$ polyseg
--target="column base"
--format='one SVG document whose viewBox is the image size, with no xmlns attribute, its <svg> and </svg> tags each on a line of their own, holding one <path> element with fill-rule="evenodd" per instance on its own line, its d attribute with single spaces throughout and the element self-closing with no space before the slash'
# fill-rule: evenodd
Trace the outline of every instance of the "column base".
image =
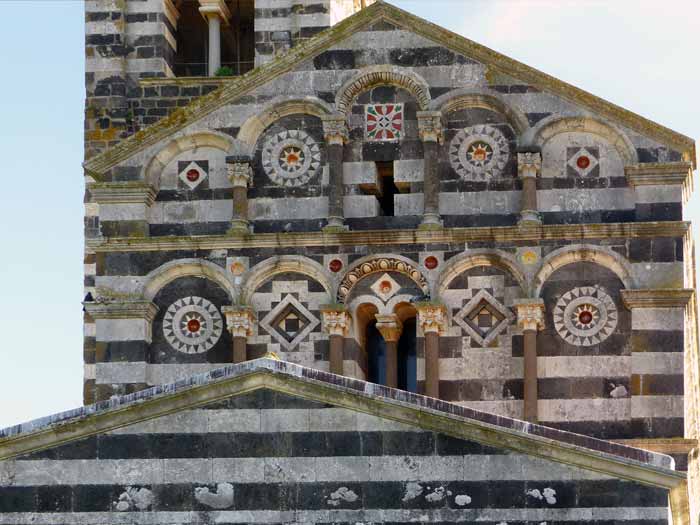
<svg viewBox="0 0 700 525">
<path fill-rule="evenodd" d="M 542 225 L 542 220 L 541 216 L 537 211 L 529 210 L 525 210 L 520 213 L 520 218 L 518 222 L 518 226 L 538 226 Z"/>
<path fill-rule="evenodd" d="M 231 226 L 227 232 L 228 235 L 237 236 L 244 236 L 250 234 L 250 224 L 246 221 L 232 221 Z"/>
<path fill-rule="evenodd" d="M 321 228 L 324 233 L 342 233 L 348 231 L 348 226 L 344 225 L 344 221 L 342 217 L 329 217 L 328 223 L 325 227 Z"/>
<path fill-rule="evenodd" d="M 444 226 L 441 220 L 439 215 L 435 214 L 424 214 L 422 222 L 419 224 L 418 229 L 421 230 L 440 230 L 444 228 Z"/>
</svg>

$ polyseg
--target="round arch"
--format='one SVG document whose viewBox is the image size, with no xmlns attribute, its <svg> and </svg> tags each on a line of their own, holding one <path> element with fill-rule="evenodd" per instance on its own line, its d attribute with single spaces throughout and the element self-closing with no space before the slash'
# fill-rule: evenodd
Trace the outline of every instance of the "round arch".
<svg viewBox="0 0 700 525">
<path fill-rule="evenodd" d="M 636 286 L 631 267 L 628 261 L 616 252 L 594 245 L 577 245 L 564 247 L 552 252 L 543 260 L 542 265 L 533 282 L 534 297 L 540 297 L 544 284 L 555 271 L 567 265 L 579 262 L 591 262 L 596 263 L 610 270 L 618 276 L 623 283 L 626 289 L 634 289 Z"/>
<path fill-rule="evenodd" d="M 235 303 L 236 292 L 234 283 L 231 276 L 221 267 L 209 261 L 198 259 L 181 259 L 166 263 L 152 271 L 147 275 L 141 291 L 143 297 L 149 300 L 153 300 L 157 293 L 165 286 L 176 279 L 182 277 L 197 277 L 206 278 L 216 283 L 224 289 L 228 295 L 232 303 Z"/>
<path fill-rule="evenodd" d="M 248 145 L 252 153 L 259 138 L 266 129 L 276 121 L 283 117 L 296 114 L 306 114 L 320 118 L 333 113 L 333 108 L 327 103 L 315 97 L 294 98 L 290 97 L 277 97 L 269 103 L 258 113 L 248 118 L 240 128 L 237 139 Z"/>
<path fill-rule="evenodd" d="M 343 303 L 356 283 L 366 276 L 376 273 L 383 272 L 395 272 L 408 276 L 427 296 L 430 292 L 428 281 L 420 270 L 415 262 L 403 256 L 391 254 L 382 255 L 378 254 L 365 257 L 355 262 L 353 266 L 349 269 L 343 277 L 339 285 L 337 297 L 339 302 Z"/>
<path fill-rule="evenodd" d="M 269 258 L 253 267 L 245 277 L 241 288 L 240 303 L 246 305 L 250 304 L 250 300 L 257 289 L 268 280 L 278 274 L 287 273 L 296 273 L 305 275 L 314 279 L 321 285 L 329 296 L 329 302 L 333 295 L 332 279 L 326 270 L 320 264 L 313 260 L 302 256 L 287 255 L 285 256 L 277 256 Z"/>
<path fill-rule="evenodd" d="M 430 110 L 439 111 L 446 117 L 452 112 L 470 108 L 478 108 L 490 110 L 504 115 L 513 128 L 519 136 L 525 133 L 529 128 L 529 123 L 525 115 L 518 110 L 507 104 L 499 98 L 493 95 L 472 90 L 465 88 L 450 91 L 433 100 L 430 104 Z"/>
<path fill-rule="evenodd" d="M 573 132 L 578 132 L 594 134 L 608 141 L 618 152 L 626 165 L 632 164 L 638 161 L 637 151 L 627 136 L 621 131 L 606 123 L 590 117 L 582 117 L 550 117 L 543 120 L 535 127 L 530 129 L 524 138 L 522 144 L 543 147 L 551 138 L 562 133 Z"/>
<path fill-rule="evenodd" d="M 222 133 L 208 131 L 195 133 L 179 137 L 174 139 L 169 142 L 153 156 L 146 166 L 143 175 L 143 180 L 157 187 L 163 169 L 178 155 L 183 152 L 203 147 L 210 147 L 227 152 L 233 147 L 233 138 Z"/>
<path fill-rule="evenodd" d="M 446 265 L 443 269 L 437 281 L 436 291 L 438 297 L 442 295 L 453 280 L 464 272 L 470 269 L 482 266 L 490 266 L 498 268 L 508 273 L 517 281 L 524 293 L 526 293 L 528 286 L 526 275 L 521 269 L 514 257 L 507 253 L 499 250 L 476 250 L 456 257 L 448 261 Z"/>
<path fill-rule="evenodd" d="M 381 85 L 392 85 L 406 90 L 414 96 L 420 109 L 424 111 L 428 109 L 431 99 L 429 86 L 423 78 L 410 70 L 395 66 L 380 65 L 363 68 L 343 85 L 337 93 L 335 105 L 337 111 L 343 114 L 347 114 L 357 96 L 368 89 Z"/>
</svg>

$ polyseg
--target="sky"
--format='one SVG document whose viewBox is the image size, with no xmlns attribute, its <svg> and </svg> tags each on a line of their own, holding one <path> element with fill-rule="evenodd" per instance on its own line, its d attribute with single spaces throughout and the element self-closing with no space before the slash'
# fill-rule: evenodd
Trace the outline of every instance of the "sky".
<svg viewBox="0 0 700 525">
<path fill-rule="evenodd" d="M 83 213 L 82 140 L 84 91 L 83 2 L 79 0 L 0 0 L 0 157 L 3 167 L 0 177 L 0 332 L 0 428 L 78 406 L 82 403 L 82 217 Z M 693 138 L 700 139 L 700 114 L 698 110 L 700 38 L 700 0 L 525 0 L 393 0 L 393 4 Z M 686 219 L 700 221 L 700 196 L 692 197 Z"/>
</svg>

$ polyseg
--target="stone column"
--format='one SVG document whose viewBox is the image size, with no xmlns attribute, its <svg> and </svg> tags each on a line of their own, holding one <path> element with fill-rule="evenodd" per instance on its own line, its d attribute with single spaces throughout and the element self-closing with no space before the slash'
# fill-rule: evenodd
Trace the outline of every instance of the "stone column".
<svg viewBox="0 0 700 525">
<path fill-rule="evenodd" d="M 397 315 L 393 314 L 384 315 L 378 314 L 375 316 L 377 321 L 376 327 L 384 339 L 386 344 L 386 386 L 393 388 L 397 388 L 398 382 L 398 359 L 397 355 L 398 349 L 398 342 L 402 332 L 402 324 Z"/>
<path fill-rule="evenodd" d="M 322 116 L 329 172 L 328 221 L 325 231 L 344 231 L 344 221 L 343 200 L 344 196 L 343 175 L 343 164 L 344 146 L 348 139 L 348 132 L 345 115 L 335 115 Z"/>
<path fill-rule="evenodd" d="M 344 370 L 343 366 L 344 360 L 344 340 L 349 331 L 350 323 L 351 319 L 349 313 L 341 306 L 328 305 L 321 307 L 321 311 L 324 330 L 329 334 L 330 352 L 329 361 L 331 374 L 344 375 Z"/>
<path fill-rule="evenodd" d="M 415 303 L 418 314 L 418 322 L 422 329 L 424 334 L 425 344 L 425 395 L 434 398 L 439 398 L 439 338 L 446 332 L 447 324 L 447 312 L 445 306 L 435 303 Z"/>
<path fill-rule="evenodd" d="M 226 158 L 228 178 L 232 186 L 233 202 L 233 210 L 231 226 L 229 233 L 241 235 L 249 233 L 248 208 L 248 200 L 247 191 L 252 178 L 251 158 L 247 156 L 230 156 Z"/>
<path fill-rule="evenodd" d="M 221 23 L 228 23 L 230 16 L 230 12 L 223 0 L 199 0 L 199 11 L 207 20 L 209 32 L 208 35 L 208 76 L 215 76 L 216 71 L 221 67 Z"/>
<path fill-rule="evenodd" d="M 522 330 L 524 339 L 523 381 L 524 385 L 524 399 L 523 420 L 536 423 L 538 419 L 538 396 L 537 347 L 537 331 L 544 329 L 544 302 L 539 299 L 525 299 L 515 303 L 519 328 Z"/>
<path fill-rule="evenodd" d="M 523 185 L 520 218 L 519 225 L 540 225 L 542 222 L 538 209 L 536 180 L 541 172 L 542 161 L 540 152 L 518 152 L 518 173 Z"/>
<path fill-rule="evenodd" d="M 420 138 L 423 144 L 424 158 L 424 206 L 423 219 L 419 229 L 438 229 L 442 227 L 439 210 L 440 184 L 438 170 L 438 153 L 439 145 L 443 139 L 443 127 L 442 116 L 440 112 L 427 111 L 417 113 Z"/>
<path fill-rule="evenodd" d="M 253 335 L 254 313 L 250 308 L 241 306 L 224 306 L 222 310 L 226 318 L 227 327 L 232 336 L 233 344 L 233 362 L 236 363 L 247 361 L 247 338 Z"/>
</svg>

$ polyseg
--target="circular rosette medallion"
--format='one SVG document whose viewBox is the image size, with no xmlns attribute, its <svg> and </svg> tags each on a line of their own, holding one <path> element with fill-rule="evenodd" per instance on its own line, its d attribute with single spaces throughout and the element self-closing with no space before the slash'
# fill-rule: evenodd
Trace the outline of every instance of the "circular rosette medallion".
<svg viewBox="0 0 700 525">
<path fill-rule="evenodd" d="M 466 128 L 458 132 L 450 143 L 449 152 L 450 162 L 453 168 L 463 179 L 473 181 L 485 181 L 501 173 L 508 162 L 510 151 L 507 139 L 499 129 L 488 125 L 479 125 Z"/>
<path fill-rule="evenodd" d="M 271 137 L 265 142 L 262 152 L 262 165 L 265 172 L 272 181 L 280 186 L 291 187 L 300 186 L 306 183 L 317 174 L 321 165 L 321 152 L 318 143 L 309 135 L 303 131 L 297 130 L 289 130 L 277 134 Z"/>
<path fill-rule="evenodd" d="M 604 341 L 614 332 L 618 322 L 618 315 L 617 308 L 611 298 L 600 286 L 574 288 L 562 296 L 556 304 L 553 314 L 553 319 L 556 330 L 563 339 L 570 344 L 577 346 L 590 346 L 598 344 Z"/>
<path fill-rule="evenodd" d="M 167 309 L 163 321 L 163 333 L 170 346 L 180 352 L 192 354 L 204 353 L 212 348 L 218 341 L 222 335 L 223 321 L 218 309 L 209 301 L 200 297 L 190 296 L 178 300 Z"/>
</svg>

